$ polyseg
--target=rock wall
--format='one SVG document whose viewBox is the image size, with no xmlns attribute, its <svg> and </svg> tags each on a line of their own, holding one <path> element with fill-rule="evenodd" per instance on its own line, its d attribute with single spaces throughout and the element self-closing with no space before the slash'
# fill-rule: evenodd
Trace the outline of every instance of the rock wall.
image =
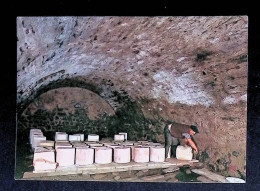
<svg viewBox="0 0 260 191">
<path fill-rule="evenodd" d="M 69 87 L 63 87 L 49 90 L 45 93 L 41 94 L 32 101 L 21 114 L 18 120 L 18 125 L 19 143 L 23 143 L 24 141 L 28 141 L 29 132 L 31 128 L 38 128 L 42 130 L 47 137 L 47 139 L 54 140 L 56 131 L 64 131 L 70 134 L 79 133 L 84 133 L 86 138 L 88 134 L 97 133 L 101 138 L 114 138 L 114 134 L 118 134 L 120 132 L 127 132 L 129 140 L 152 140 L 156 142 L 164 142 L 160 139 L 157 136 L 162 134 L 162 128 L 154 127 L 161 124 L 155 120 L 146 119 L 141 110 L 134 100 L 129 99 L 129 95 L 120 95 L 109 97 L 117 100 L 114 103 L 121 106 L 115 110 L 107 101 L 99 95 L 93 92 L 83 88 Z"/>
<path fill-rule="evenodd" d="M 246 145 L 247 83 L 247 61 L 248 21 L 246 16 L 220 16 L 216 17 L 17 17 L 17 95 L 18 113 L 22 113 L 34 99 L 38 99 L 41 94 L 56 88 L 65 87 L 82 87 L 81 83 L 86 84 L 83 88 L 87 89 L 96 93 L 112 107 L 118 122 L 124 118 L 116 113 L 126 111 L 126 107 L 131 106 L 130 115 L 124 112 L 123 116 L 127 116 L 124 123 L 129 123 L 133 118 L 135 130 L 139 133 L 138 126 L 143 128 L 142 136 L 146 135 L 146 130 L 150 138 L 160 141 L 164 141 L 162 130 L 166 120 L 170 120 L 187 124 L 195 124 L 199 127 L 200 133 L 194 136 L 201 152 L 198 157 L 208 165 L 212 170 L 225 174 L 240 176 L 245 173 Z M 121 102 L 115 99 L 126 94 L 129 100 Z M 72 81 L 76 78 L 80 83 L 60 83 L 68 80 Z M 139 108 L 137 113 L 135 107 Z"/>
</svg>

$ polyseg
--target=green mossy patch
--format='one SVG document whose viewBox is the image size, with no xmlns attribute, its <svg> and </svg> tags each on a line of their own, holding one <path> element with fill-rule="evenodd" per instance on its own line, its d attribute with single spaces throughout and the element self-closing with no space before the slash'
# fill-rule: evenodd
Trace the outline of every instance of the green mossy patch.
<svg viewBox="0 0 260 191">
<path fill-rule="evenodd" d="M 30 150 L 30 147 L 28 143 L 26 144 L 22 143 L 24 144 L 17 144 L 16 153 L 16 157 L 15 172 L 14 177 L 15 175 L 15 179 L 21 179 L 23 176 L 24 172 L 29 171 L 33 171 L 33 165 L 32 167 L 33 161 L 33 155 Z"/>
<path fill-rule="evenodd" d="M 191 171 L 188 175 L 186 172 L 186 170 L 189 168 L 185 166 L 182 167 L 180 167 L 180 169 L 179 173 L 174 177 L 177 178 L 179 182 L 200 182 L 197 179 L 197 177 L 201 176 Z"/>
</svg>

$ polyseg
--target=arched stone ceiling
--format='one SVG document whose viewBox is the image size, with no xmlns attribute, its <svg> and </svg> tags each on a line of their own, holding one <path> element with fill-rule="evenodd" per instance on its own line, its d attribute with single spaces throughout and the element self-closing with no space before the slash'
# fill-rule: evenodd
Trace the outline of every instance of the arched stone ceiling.
<svg viewBox="0 0 260 191">
<path fill-rule="evenodd" d="M 86 81 L 97 85 L 101 83 L 102 79 L 111 80 L 116 88 L 125 90 L 134 98 L 144 97 L 150 99 L 163 100 L 171 104 L 178 103 L 189 105 L 201 105 L 207 107 L 222 104 L 234 104 L 241 100 L 246 102 L 247 64 L 247 30 L 248 24 L 247 17 L 239 16 L 220 16 L 216 17 L 17 17 L 17 81 L 18 103 L 31 95 L 40 87 L 56 80 L 76 77 L 80 77 Z"/>
</svg>

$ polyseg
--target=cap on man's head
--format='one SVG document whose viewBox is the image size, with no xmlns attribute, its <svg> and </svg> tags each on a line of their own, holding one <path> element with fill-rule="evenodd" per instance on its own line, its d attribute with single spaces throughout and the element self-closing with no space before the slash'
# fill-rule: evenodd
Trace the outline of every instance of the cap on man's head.
<svg viewBox="0 0 260 191">
<path fill-rule="evenodd" d="M 167 123 L 168 125 L 174 123 L 172 121 L 168 120 L 167 119 Z"/>
<path fill-rule="evenodd" d="M 192 125 L 191 124 L 190 129 L 192 129 L 195 133 L 199 133 L 198 128 L 196 126 Z"/>
</svg>

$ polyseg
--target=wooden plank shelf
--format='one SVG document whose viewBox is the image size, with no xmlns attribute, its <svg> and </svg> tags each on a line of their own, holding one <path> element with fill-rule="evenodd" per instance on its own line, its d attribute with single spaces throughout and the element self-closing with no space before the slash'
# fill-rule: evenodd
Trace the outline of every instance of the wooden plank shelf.
<svg viewBox="0 0 260 191">
<path fill-rule="evenodd" d="M 154 169 L 163 169 L 175 166 L 191 165 L 193 163 L 198 162 L 198 160 L 194 160 L 188 161 L 178 160 L 175 158 L 171 158 L 166 162 L 155 162 L 139 163 L 133 162 L 122 164 L 115 163 L 113 162 L 109 164 L 92 164 L 84 166 L 77 166 L 75 165 L 67 167 L 57 167 L 55 171 L 53 172 L 25 172 L 23 178 L 24 179 L 30 179 L 43 177 L 50 176 L 60 176 L 64 175 L 83 174 L 97 174 L 101 173 L 118 172 L 135 170 Z"/>
</svg>

